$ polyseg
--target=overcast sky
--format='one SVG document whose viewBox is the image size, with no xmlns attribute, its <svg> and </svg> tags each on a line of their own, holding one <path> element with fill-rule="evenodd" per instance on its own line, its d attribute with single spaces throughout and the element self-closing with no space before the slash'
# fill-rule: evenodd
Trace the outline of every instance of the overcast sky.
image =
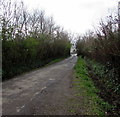
<svg viewBox="0 0 120 117">
<path fill-rule="evenodd" d="M 53 17 L 56 23 L 57 24 L 63 27 L 65 28 L 63 29 L 70 31 L 74 33 L 79 33 L 83 34 L 84 33 L 88 30 L 93 28 L 93 25 L 96 25 L 100 20 L 100 19 L 105 17 L 106 15 L 107 17 L 108 12 L 113 12 L 115 8 L 116 9 L 117 9 L 118 1 L 120 0 L 23 0 L 25 4 L 29 10 L 34 9 L 40 9 L 45 10 L 46 15 L 50 16 L 54 16 Z"/>
</svg>

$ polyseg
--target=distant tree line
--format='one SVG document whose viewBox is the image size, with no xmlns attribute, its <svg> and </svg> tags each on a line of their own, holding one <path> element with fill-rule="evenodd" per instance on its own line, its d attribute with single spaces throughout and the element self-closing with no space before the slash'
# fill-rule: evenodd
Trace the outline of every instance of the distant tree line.
<svg viewBox="0 0 120 117">
<path fill-rule="evenodd" d="M 37 10 L 33 10 L 35 11 L 29 13 L 23 2 L 14 2 L 14 3 L 9 0 L 1 0 L 0 3 L 0 14 L 1 12 L 0 19 L 0 37 L 2 41 L 2 76 L 3 80 L 10 78 L 21 73 L 25 71 L 27 71 L 33 68 L 37 68 L 44 65 L 53 60 L 58 58 L 62 58 L 66 57 L 70 55 L 70 50 L 71 46 L 70 41 L 70 34 L 62 29 L 60 26 L 56 25 L 52 17 L 48 17 L 46 16 L 44 11 Z"/>
</svg>

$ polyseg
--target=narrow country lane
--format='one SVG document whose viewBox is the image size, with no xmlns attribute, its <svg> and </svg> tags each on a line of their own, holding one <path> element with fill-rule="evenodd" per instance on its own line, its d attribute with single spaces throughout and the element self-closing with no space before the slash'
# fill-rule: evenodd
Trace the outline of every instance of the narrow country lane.
<svg viewBox="0 0 120 117">
<path fill-rule="evenodd" d="M 43 68 L 38 69 L 34 71 L 29 72 L 17 77 L 10 80 L 6 81 L 2 84 L 2 88 L 3 88 L 2 92 L 3 100 L 2 98 L 3 108 L 2 106 L 3 115 L 65 115 L 69 114 L 69 108 L 66 104 L 68 99 L 72 96 L 71 85 L 73 74 L 73 68 L 77 60 L 77 57 L 75 56 L 71 57 L 70 57 L 62 61 Z"/>
</svg>

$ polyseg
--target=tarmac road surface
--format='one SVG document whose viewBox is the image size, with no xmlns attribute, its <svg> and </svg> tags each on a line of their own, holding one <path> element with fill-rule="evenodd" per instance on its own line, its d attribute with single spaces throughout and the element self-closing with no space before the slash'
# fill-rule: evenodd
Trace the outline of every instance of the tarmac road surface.
<svg viewBox="0 0 120 117">
<path fill-rule="evenodd" d="M 72 98 L 72 92 L 71 87 L 73 75 L 73 68 L 77 60 L 77 58 L 76 56 L 72 56 L 60 62 L 50 65 L 46 67 L 35 70 L 21 75 L 9 80 L 2 83 L 2 115 L 65 115 L 70 114 L 68 110 L 69 110 L 70 107 L 67 105 L 67 101 L 68 101 L 71 96 Z"/>
</svg>

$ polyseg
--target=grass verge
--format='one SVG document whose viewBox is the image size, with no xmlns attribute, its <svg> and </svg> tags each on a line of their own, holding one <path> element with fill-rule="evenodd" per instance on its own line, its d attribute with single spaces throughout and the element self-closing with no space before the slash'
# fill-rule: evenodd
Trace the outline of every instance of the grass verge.
<svg viewBox="0 0 120 117">
<path fill-rule="evenodd" d="M 89 77 L 89 75 L 86 63 L 84 59 L 80 57 L 78 57 L 78 58 L 77 65 L 76 63 L 74 70 L 75 68 L 75 76 L 73 86 L 76 92 L 75 95 L 79 101 L 78 103 L 80 104 L 79 108 L 83 108 L 81 109 L 85 111 L 82 111 L 83 116 L 84 115 L 107 115 L 107 111 L 105 111 L 109 108 L 111 108 L 111 105 L 110 105 L 98 96 L 97 94 L 99 91 L 95 86 L 92 80 L 93 79 Z"/>
</svg>

